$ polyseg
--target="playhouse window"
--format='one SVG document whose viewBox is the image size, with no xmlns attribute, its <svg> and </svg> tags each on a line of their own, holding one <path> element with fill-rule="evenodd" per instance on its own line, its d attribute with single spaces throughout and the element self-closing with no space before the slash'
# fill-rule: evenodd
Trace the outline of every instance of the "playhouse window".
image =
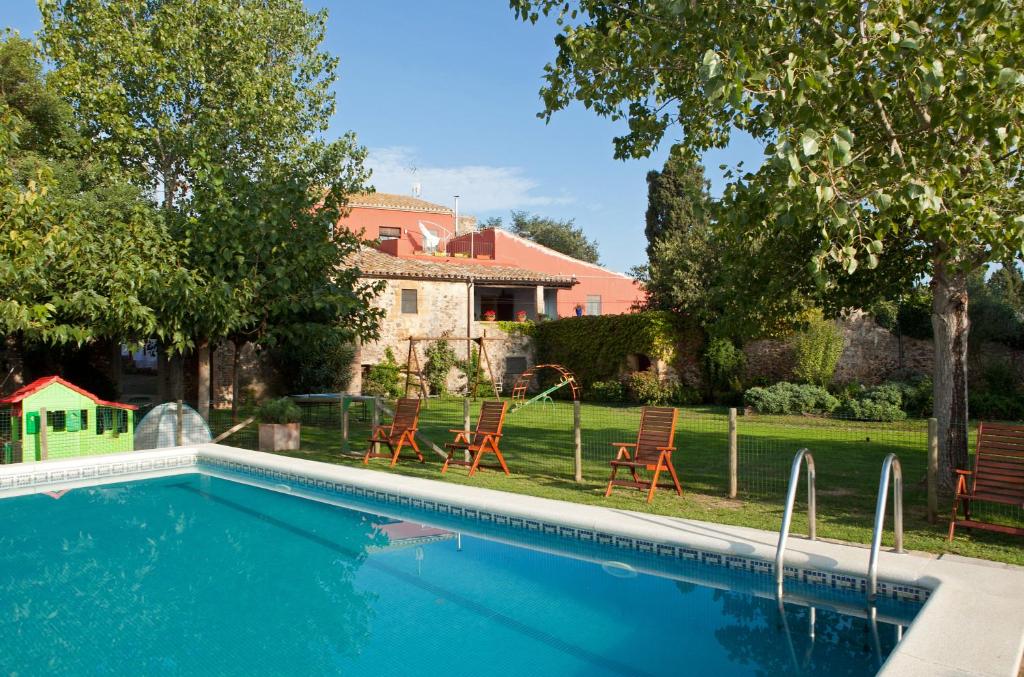
<svg viewBox="0 0 1024 677">
<path fill-rule="evenodd" d="M 66 427 L 66 415 L 65 411 L 61 410 L 59 411 L 54 411 L 50 412 L 49 418 L 52 423 L 52 427 L 55 432 L 65 431 Z"/>
<path fill-rule="evenodd" d="M 80 424 L 82 430 L 87 430 L 89 424 L 88 419 L 88 415 L 89 411 L 86 409 L 82 409 L 80 412 Z"/>
<path fill-rule="evenodd" d="M 113 410 L 108 407 L 97 407 L 96 412 L 96 434 L 102 434 L 106 431 L 114 428 Z"/>
<path fill-rule="evenodd" d="M 124 433 L 128 431 L 128 411 L 126 410 L 120 409 L 116 411 L 117 417 L 117 432 Z"/>
</svg>

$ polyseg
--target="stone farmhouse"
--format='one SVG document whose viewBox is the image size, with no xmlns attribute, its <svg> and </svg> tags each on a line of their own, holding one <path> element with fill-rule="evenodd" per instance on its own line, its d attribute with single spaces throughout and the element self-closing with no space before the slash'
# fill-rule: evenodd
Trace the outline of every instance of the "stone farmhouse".
<svg viewBox="0 0 1024 677">
<path fill-rule="evenodd" d="M 360 346 L 352 389 L 359 390 L 363 373 L 382 359 L 388 347 L 402 363 L 408 359 L 411 337 L 489 338 L 487 350 L 497 382 L 510 388 L 515 377 L 533 363 L 531 342 L 515 332 L 502 331 L 503 322 L 572 316 L 578 312 L 594 315 L 630 312 L 643 297 L 643 290 L 628 276 L 578 260 L 500 229 L 478 229 L 472 216 L 457 217 L 453 209 L 414 197 L 382 193 L 355 195 L 339 225 L 377 244 L 363 249 L 353 262 L 368 280 L 385 280 L 386 288 L 375 303 L 385 311 L 380 340 Z M 452 341 L 458 355 L 465 358 L 471 346 L 467 341 Z M 422 364 L 426 341 L 418 344 L 418 359 Z"/>
</svg>

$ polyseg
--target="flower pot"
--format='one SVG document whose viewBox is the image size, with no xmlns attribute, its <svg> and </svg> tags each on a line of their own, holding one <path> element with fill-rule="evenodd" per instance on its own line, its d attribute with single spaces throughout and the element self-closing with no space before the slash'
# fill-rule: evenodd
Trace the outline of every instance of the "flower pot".
<svg viewBox="0 0 1024 677">
<path fill-rule="evenodd" d="M 287 450 L 298 450 L 300 446 L 300 423 L 274 424 L 260 423 L 259 428 L 259 451 L 271 452 Z"/>
</svg>

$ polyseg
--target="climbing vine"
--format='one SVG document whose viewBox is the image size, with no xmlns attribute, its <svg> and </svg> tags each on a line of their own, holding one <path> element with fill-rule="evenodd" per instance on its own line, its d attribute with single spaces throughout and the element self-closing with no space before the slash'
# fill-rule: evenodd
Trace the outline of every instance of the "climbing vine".
<svg viewBox="0 0 1024 677">
<path fill-rule="evenodd" d="M 682 337 L 690 331 L 681 320 L 667 312 L 649 311 L 638 313 L 617 315 L 572 317 L 538 324 L 534 326 L 538 363 L 559 363 L 573 372 L 584 387 L 596 382 L 617 377 L 629 354 L 643 354 L 654 360 L 674 361 L 676 348 Z"/>
</svg>

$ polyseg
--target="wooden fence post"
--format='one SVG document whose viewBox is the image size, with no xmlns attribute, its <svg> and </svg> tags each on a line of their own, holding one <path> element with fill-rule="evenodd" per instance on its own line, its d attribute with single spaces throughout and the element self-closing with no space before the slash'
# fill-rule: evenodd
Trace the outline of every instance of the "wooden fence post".
<svg viewBox="0 0 1024 677">
<path fill-rule="evenodd" d="M 463 399 L 463 428 L 467 434 L 467 441 L 469 438 L 469 434 L 471 430 L 471 408 L 470 399 L 467 397 Z M 468 462 L 472 460 L 472 458 L 469 450 L 467 449 L 464 453 L 464 460 Z"/>
<path fill-rule="evenodd" d="M 927 489 L 928 519 L 930 523 L 936 523 L 938 510 L 938 490 L 937 486 L 938 472 L 938 423 L 936 418 L 928 418 Z"/>
<path fill-rule="evenodd" d="M 577 483 L 582 483 L 583 479 L 582 468 L 582 451 L 581 428 L 581 402 L 578 400 L 574 400 L 574 478 Z"/>
<path fill-rule="evenodd" d="M 183 446 L 184 433 L 183 428 L 183 399 L 177 399 L 176 421 L 175 444 L 177 446 Z"/>
<path fill-rule="evenodd" d="M 381 396 L 374 396 L 372 402 L 373 402 L 371 418 L 371 437 L 375 434 L 376 430 L 380 423 L 381 400 Z M 373 454 L 380 454 L 379 443 L 375 442 L 373 444 Z"/>
<path fill-rule="evenodd" d="M 738 441 L 737 418 L 737 408 L 730 408 L 728 412 L 728 443 L 729 465 L 729 477 L 728 498 L 736 498 L 738 493 Z"/>
<path fill-rule="evenodd" d="M 349 452 L 349 411 L 351 402 L 347 395 L 342 394 L 340 404 L 341 408 L 342 446 L 342 452 L 345 453 Z"/>
<path fill-rule="evenodd" d="M 40 452 L 40 460 L 47 460 L 48 456 L 47 418 L 47 412 L 45 407 L 40 407 L 39 412 L 39 431 L 38 435 Z"/>
</svg>

